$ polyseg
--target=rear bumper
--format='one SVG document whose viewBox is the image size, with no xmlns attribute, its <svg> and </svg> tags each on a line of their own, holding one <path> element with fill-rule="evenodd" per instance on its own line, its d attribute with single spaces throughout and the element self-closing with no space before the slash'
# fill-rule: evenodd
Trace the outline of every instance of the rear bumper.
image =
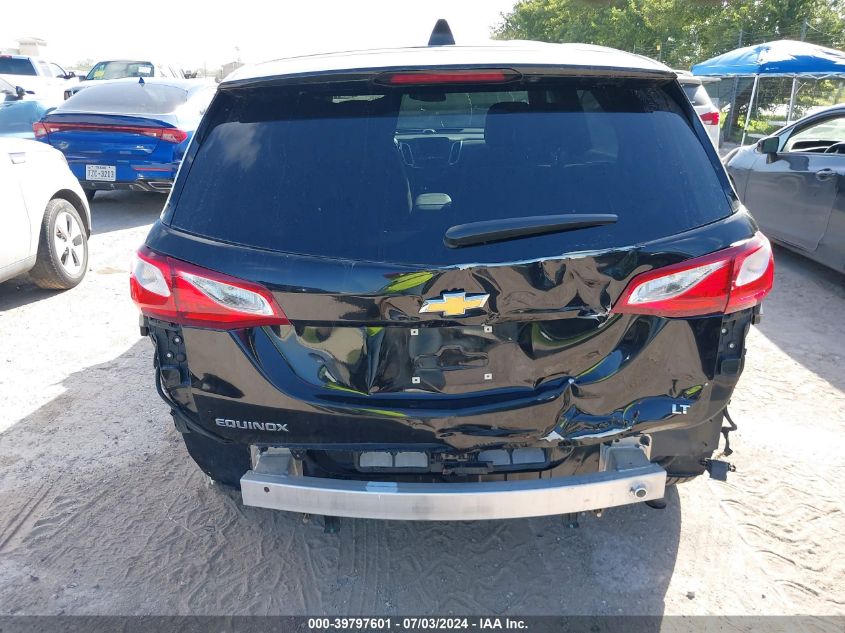
<svg viewBox="0 0 845 633">
<path fill-rule="evenodd" d="M 591 474 L 566 477 L 468 483 L 418 483 L 351 481 L 301 476 L 293 473 L 295 462 L 287 451 L 262 454 L 253 468 L 240 479 L 244 505 L 288 511 L 331 516 L 397 520 L 472 520 L 517 518 L 571 513 L 608 508 L 663 498 L 667 473 L 659 465 L 650 463 L 641 449 L 635 446 L 625 446 L 603 448 L 601 470 Z"/>
<path fill-rule="evenodd" d="M 104 191 L 122 190 L 167 193 L 172 189 L 173 180 L 142 180 L 138 180 L 122 182 L 120 181 L 110 182 L 79 180 L 83 190 Z"/>
<path fill-rule="evenodd" d="M 161 192 L 170 192 L 179 165 L 159 161 L 138 164 L 122 161 L 115 165 L 113 161 L 106 159 L 97 160 L 92 158 L 82 160 L 72 157 L 67 160 L 71 170 L 78 180 L 83 189 L 99 191 L 123 190 Z M 86 164 L 99 164 L 114 165 L 116 169 L 116 181 L 89 180 L 86 177 Z"/>
</svg>

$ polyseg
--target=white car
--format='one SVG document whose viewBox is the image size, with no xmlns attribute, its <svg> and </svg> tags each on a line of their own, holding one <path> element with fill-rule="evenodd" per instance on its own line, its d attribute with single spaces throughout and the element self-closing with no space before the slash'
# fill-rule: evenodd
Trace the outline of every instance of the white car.
<svg viewBox="0 0 845 633">
<path fill-rule="evenodd" d="M 69 72 L 57 64 L 37 57 L 29 56 L 2 54 L 0 58 L 0 76 L 15 87 L 19 86 L 39 100 L 52 106 L 58 105 L 65 99 L 65 91 L 79 82 L 79 78 L 73 72 Z"/>
<path fill-rule="evenodd" d="M 0 232 L 0 283 L 28 271 L 33 281 L 44 289 L 69 289 L 80 283 L 86 272 L 88 260 L 88 238 L 91 232 L 91 212 L 84 193 L 60 152 L 43 143 L 17 138 L 0 138 L 0 211 L 3 221 L 3 228 Z"/>
<path fill-rule="evenodd" d="M 719 148 L 720 124 L 720 111 L 713 103 L 703 84 L 702 79 L 694 76 L 687 71 L 677 71 L 678 80 L 701 120 L 709 136 L 715 147 Z"/>
</svg>

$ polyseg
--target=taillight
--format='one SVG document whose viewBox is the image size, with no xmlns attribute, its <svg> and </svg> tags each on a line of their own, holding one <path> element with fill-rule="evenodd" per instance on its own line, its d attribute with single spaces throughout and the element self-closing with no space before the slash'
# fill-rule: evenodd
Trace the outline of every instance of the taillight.
<svg viewBox="0 0 845 633">
<path fill-rule="evenodd" d="M 160 255 L 143 246 L 135 256 L 130 276 L 131 297 L 144 315 L 180 324 L 219 329 L 232 329 L 270 325 L 282 325 L 290 322 L 269 291 L 265 287 L 206 269 L 166 256 Z"/>
<path fill-rule="evenodd" d="M 174 128 L 162 128 L 160 131 L 160 137 L 162 141 L 177 144 L 181 143 L 187 139 L 188 133 L 182 130 Z"/>
<path fill-rule="evenodd" d="M 611 310 L 617 313 L 648 314 L 669 317 L 686 317 L 735 312 L 759 304 L 770 291 L 774 280 L 774 263 L 770 242 L 760 233 L 756 233 L 754 237 L 740 244 L 718 252 L 640 274 L 633 278 Z"/>
<path fill-rule="evenodd" d="M 700 114 L 700 118 L 705 125 L 719 125 L 720 119 L 720 113 L 717 111 Z"/>
<path fill-rule="evenodd" d="M 376 84 L 397 85 L 426 85 L 449 84 L 482 83 L 504 83 L 516 80 L 522 76 L 518 72 L 508 69 L 482 69 L 480 70 L 465 70 L 411 71 L 382 73 L 374 79 Z"/>
<path fill-rule="evenodd" d="M 48 121 L 32 124 L 37 138 L 51 133 L 71 131 L 98 132 L 105 132 L 135 134 L 159 139 L 165 142 L 179 144 L 186 140 L 188 136 L 187 132 L 177 128 L 165 128 L 141 126 L 78 123 L 64 122 L 52 122 Z M 40 126 L 41 133 L 35 130 L 36 125 Z"/>
<path fill-rule="evenodd" d="M 45 137 L 48 133 L 47 129 L 44 123 L 40 122 L 36 122 L 32 124 L 33 132 L 36 138 L 41 138 Z"/>
</svg>

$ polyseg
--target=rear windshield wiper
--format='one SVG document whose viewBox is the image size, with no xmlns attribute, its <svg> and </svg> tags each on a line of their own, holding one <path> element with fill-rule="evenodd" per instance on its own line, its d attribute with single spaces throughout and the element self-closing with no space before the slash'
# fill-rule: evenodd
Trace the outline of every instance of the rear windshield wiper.
<svg viewBox="0 0 845 633">
<path fill-rule="evenodd" d="M 457 248 L 566 231 L 612 224 L 618 221 L 616 214 L 564 214 L 556 215 L 517 217 L 455 225 L 447 230 L 444 236 L 444 242 L 447 247 Z"/>
</svg>

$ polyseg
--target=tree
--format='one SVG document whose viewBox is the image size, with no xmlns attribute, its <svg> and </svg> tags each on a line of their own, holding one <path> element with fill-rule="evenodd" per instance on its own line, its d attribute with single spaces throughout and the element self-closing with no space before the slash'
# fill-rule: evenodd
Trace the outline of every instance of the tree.
<svg viewBox="0 0 845 633">
<path fill-rule="evenodd" d="M 840 48 L 845 44 L 845 0 L 521 0 L 494 31 L 494 36 L 503 39 L 532 39 L 554 42 L 583 42 L 609 46 L 642 54 L 659 59 L 673 67 L 684 68 L 737 47 L 741 43 L 745 45 L 776 39 L 800 39 L 803 31 L 807 41 Z"/>
</svg>

